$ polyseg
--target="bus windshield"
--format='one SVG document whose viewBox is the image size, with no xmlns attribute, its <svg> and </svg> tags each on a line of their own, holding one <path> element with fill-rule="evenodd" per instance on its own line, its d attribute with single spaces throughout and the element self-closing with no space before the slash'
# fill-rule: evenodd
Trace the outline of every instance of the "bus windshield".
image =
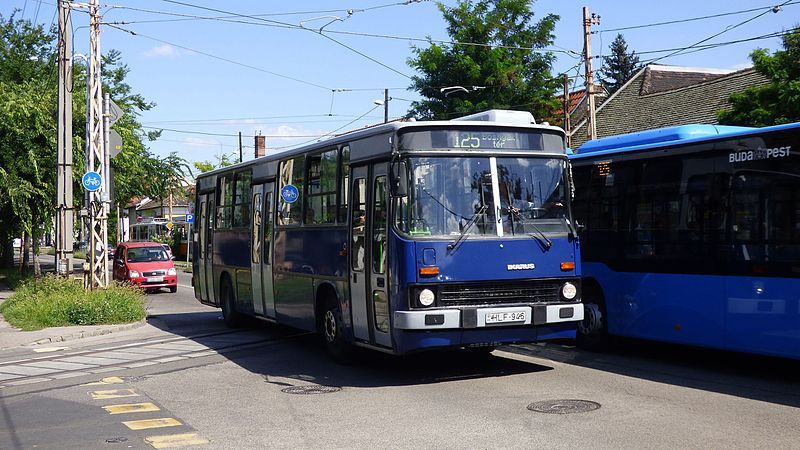
<svg viewBox="0 0 800 450">
<path fill-rule="evenodd" d="M 399 230 L 411 236 L 451 237 L 460 235 L 529 237 L 538 233 L 568 233 L 567 188 L 565 178 L 566 161 L 558 158 L 536 157 L 411 157 L 409 161 L 410 180 L 408 197 L 399 200 L 396 221 Z"/>
</svg>

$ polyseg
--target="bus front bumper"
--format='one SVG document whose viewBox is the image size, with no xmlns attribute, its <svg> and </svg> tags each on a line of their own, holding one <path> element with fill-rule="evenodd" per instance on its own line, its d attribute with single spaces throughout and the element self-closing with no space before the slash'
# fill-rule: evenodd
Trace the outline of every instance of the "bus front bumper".
<svg viewBox="0 0 800 450">
<path fill-rule="evenodd" d="M 394 316 L 394 328 L 405 330 L 433 330 L 489 328 L 508 326 L 541 326 L 566 322 L 577 322 L 583 320 L 584 316 L 583 303 L 563 303 L 542 305 L 498 306 L 446 308 L 414 311 L 395 311 Z"/>
</svg>

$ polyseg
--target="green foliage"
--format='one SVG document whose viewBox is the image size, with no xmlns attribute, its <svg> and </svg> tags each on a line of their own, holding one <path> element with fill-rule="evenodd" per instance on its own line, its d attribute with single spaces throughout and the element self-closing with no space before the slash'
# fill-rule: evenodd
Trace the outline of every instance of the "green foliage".
<svg viewBox="0 0 800 450">
<path fill-rule="evenodd" d="M 146 315 L 145 308 L 144 295 L 141 290 L 127 285 L 113 285 L 106 289 L 85 291 L 80 281 L 49 276 L 39 280 L 28 280 L 21 285 L 14 295 L 0 306 L 0 312 L 11 325 L 26 331 L 58 326 L 128 323 L 144 319 Z"/>
<path fill-rule="evenodd" d="M 552 45 L 555 24 L 559 17 L 550 13 L 534 24 L 534 13 L 528 0 L 459 0 L 455 7 L 437 4 L 447 24 L 447 32 L 452 41 L 485 44 L 484 46 L 431 43 L 427 49 L 412 47 L 413 56 L 407 62 L 423 75 L 413 77 L 411 87 L 425 99 L 412 103 L 409 115 L 424 119 L 450 119 L 454 117 L 492 108 L 527 110 L 539 118 L 547 117 L 558 108 L 558 102 L 554 94 L 560 85 L 559 80 L 552 77 L 551 70 L 554 57 L 552 53 L 533 50 Z M 442 92 L 441 88 L 459 86 L 463 88 Z"/>
<path fill-rule="evenodd" d="M 207 160 L 193 163 L 194 167 L 201 173 L 209 172 L 218 168 L 230 166 L 235 163 L 233 154 L 222 154 L 216 156 L 216 163 Z"/>
<path fill-rule="evenodd" d="M 800 28 L 795 27 L 792 31 L 783 36 L 782 41 L 783 50 L 776 51 L 772 56 L 766 49 L 758 49 L 752 52 L 750 56 L 756 71 L 769 79 L 769 84 L 749 87 L 742 92 L 732 94 L 729 99 L 731 110 L 722 110 L 717 113 L 720 124 L 751 126 L 759 127 L 800 121 Z"/>
<path fill-rule="evenodd" d="M 611 45 L 611 55 L 604 62 L 599 72 L 603 86 L 612 94 L 624 85 L 641 67 L 639 63 L 639 58 L 634 51 L 628 52 L 628 46 L 622 34 L 618 34 Z"/>
</svg>

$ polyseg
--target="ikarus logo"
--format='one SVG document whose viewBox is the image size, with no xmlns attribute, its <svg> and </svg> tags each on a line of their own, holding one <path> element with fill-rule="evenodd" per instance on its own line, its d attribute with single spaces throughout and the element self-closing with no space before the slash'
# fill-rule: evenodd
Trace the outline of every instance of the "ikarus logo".
<svg viewBox="0 0 800 450">
<path fill-rule="evenodd" d="M 742 162 L 786 157 L 790 156 L 792 146 L 785 146 L 783 147 L 767 148 L 765 149 L 760 147 L 754 150 L 750 150 L 733 152 L 729 153 L 729 163 Z"/>
<path fill-rule="evenodd" d="M 509 271 L 520 270 L 531 270 L 535 269 L 535 264 L 533 263 L 523 263 L 519 264 L 508 264 L 507 266 L 507 270 Z"/>
</svg>

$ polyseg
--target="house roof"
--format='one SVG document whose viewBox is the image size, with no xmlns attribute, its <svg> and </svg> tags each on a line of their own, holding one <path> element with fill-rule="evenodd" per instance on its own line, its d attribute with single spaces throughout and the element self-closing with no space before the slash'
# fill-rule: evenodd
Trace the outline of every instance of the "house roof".
<svg viewBox="0 0 800 450">
<path fill-rule="evenodd" d="M 768 80 L 751 68 L 733 72 L 716 69 L 700 69 L 670 66 L 650 65 L 637 72 L 630 80 L 597 108 L 596 112 L 598 137 L 603 137 L 671 126 L 691 124 L 717 124 L 716 112 L 729 106 L 728 99 L 732 93 L 741 91 L 755 85 L 766 84 Z M 582 118 L 572 129 L 572 145 L 575 149 L 586 141 L 586 117 Z"/>
</svg>

